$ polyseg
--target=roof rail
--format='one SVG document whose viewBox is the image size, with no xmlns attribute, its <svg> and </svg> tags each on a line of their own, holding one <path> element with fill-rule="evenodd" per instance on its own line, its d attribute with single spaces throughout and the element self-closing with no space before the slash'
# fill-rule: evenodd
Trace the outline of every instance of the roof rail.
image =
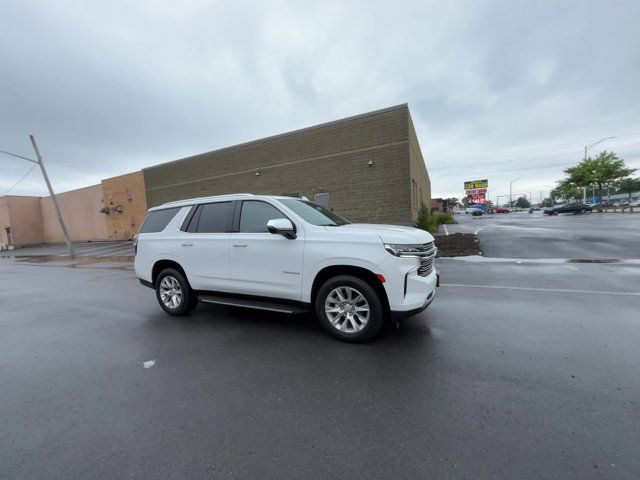
<svg viewBox="0 0 640 480">
<path fill-rule="evenodd" d="M 189 203 L 196 203 L 208 199 L 214 198 L 219 199 L 217 198 L 240 197 L 249 197 L 254 195 L 250 193 L 239 193 L 237 194 L 233 194 L 217 195 L 202 197 L 184 199 L 168 202 L 161 204 L 163 206 L 168 206 L 176 204 Z"/>
</svg>

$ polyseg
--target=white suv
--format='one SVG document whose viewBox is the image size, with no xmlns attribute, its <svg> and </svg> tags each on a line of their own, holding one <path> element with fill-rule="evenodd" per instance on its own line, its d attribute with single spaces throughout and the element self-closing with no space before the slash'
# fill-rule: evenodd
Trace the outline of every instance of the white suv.
<svg viewBox="0 0 640 480">
<path fill-rule="evenodd" d="M 397 319 L 424 310 L 433 300 L 438 279 L 434 264 L 436 253 L 433 236 L 416 228 L 371 224 L 352 224 L 329 210 L 304 199 L 290 197 L 237 194 L 172 202 L 150 209 L 136 240 L 135 272 L 141 283 L 155 289 L 159 304 L 169 315 L 185 315 L 195 307 L 198 301 L 290 313 L 313 310 L 321 324 L 330 334 L 342 340 L 354 342 L 368 341 L 378 333 L 385 318 Z"/>
</svg>

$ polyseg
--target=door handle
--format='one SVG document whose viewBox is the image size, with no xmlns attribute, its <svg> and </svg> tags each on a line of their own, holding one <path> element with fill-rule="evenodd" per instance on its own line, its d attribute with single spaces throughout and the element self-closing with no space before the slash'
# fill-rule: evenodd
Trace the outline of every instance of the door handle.
<svg viewBox="0 0 640 480">
<path fill-rule="evenodd" d="M 237 242 L 232 244 L 233 247 L 247 247 L 247 243 L 243 242 Z"/>
<path fill-rule="evenodd" d="M 186 247 L 190 247 L 193 246 L 193 243 L 182 243 L 182 246 Z"/>
</svg>

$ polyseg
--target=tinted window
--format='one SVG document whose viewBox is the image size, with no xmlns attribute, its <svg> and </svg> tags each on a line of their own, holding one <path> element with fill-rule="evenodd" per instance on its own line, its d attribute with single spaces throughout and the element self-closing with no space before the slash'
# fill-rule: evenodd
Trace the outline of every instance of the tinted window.
<svg viewBox="0 0 640 480">
<path fill-rule="evenodd" d="M 222 233 L 230 231 L 233 209 L 233 202 L 220 202 L 220 203 L 203 204 L 200 212 L 197 230 L 198 233 Z"/>
<path fill-rule="evenodd" d="M 202 205 L 197 205 L 199 206 L 195 207 L 194 206 L 193 215 L 187 217 L 188 223 L 185 230 L 183 224 L 183 230 L 192 233 L 196 232 L 200 215 L 202 209 Z"/>
<path fill-rule="evenodd" d="M 267 222 L 272 219 L 283 218 L 287 218 L 280 211 L 268 203 L 257 201 L 244 201 L 242 207 L 240 222 L 239 231 L 245 233 L 268 233 Z"/>
<path fill-rule="evenodd" d="M 149 212 L 138 233 L 148 233 L 161 232 L 168 224 L 179 210 L 182 207 L 178 207 L 172 208 Z"/>
</svg>

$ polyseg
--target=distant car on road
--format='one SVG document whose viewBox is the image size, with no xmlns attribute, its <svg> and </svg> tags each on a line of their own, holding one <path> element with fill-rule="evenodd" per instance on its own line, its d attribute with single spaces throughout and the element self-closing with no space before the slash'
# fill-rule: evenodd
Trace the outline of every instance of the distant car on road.
<svg viewBox="0 0 640 480">
<path fill-rule="evenodd" d="M 483 211 L 483 209 L 479 207 L 469 207 L 465 209 L 465 213 L 468 214 L 477 215 L 475 216 L 482 215 Z"/>
<path fill-rule="evenodd" d="M 495 211 L 495 213 L 500 214 L 506 214 L 511 212 L 507 209 L 503 208 L 496 208 Z"/>
<path fill-rule="evenodd" d="M 561 213 L 566 213 L 581 214 L 592 211 L 592 207 L 588 205 L 580 203 L 570 203 L 549 208 L 545 209 L 543 213 L 549 215 L 557 215 Z"/>
</svg>

